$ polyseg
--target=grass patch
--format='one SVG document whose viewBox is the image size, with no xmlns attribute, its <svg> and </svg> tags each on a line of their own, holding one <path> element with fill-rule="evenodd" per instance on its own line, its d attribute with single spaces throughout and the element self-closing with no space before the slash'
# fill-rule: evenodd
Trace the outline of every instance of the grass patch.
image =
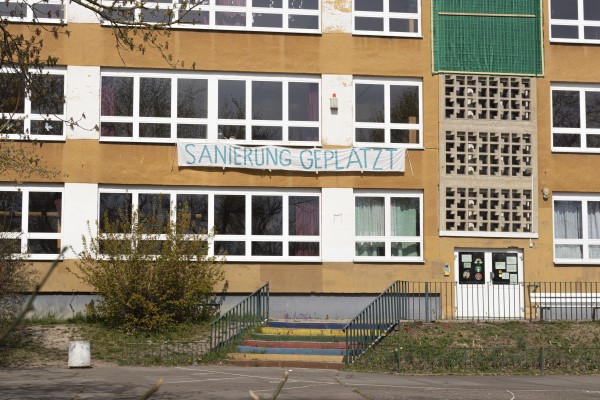
<svg viewBox="0 0 600 400">
<path fill-rule="evenodd" d="M 600 367 L 600 324 L 595 322 L 547 322 L 539 323 L 517 322 L 441 322 L 429 323 L 416 322 L 402 324 L 399 329 L 361 357 L 349 368 L 365 371 L 420 373 L 536 373 L 542 372 L 565 373 L 597 373 Z"/>
</svg>

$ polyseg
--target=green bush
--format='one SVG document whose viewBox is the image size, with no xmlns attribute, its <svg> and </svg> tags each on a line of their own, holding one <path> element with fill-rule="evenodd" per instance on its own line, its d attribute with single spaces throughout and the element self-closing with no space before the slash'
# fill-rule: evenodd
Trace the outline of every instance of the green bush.
<svg viewBox="0 0 600 400">
<path fill-rule="evenodd" d="M 221 257 L 208 256 L 208 240 L 210 235 L 189 234 L 193 216 L 185 209 L 177 213 L 175 224 L 173 216 L 156 213 L 144 217 L 138 211 L 128 212 L 124 210 L 118 217 L 105 215 L 102 223 L 98 224 L 99 235 L 90 235 L 91 239 L 83 238 L 83 251 L 79 254 L 78 269 L 75 273 L 86 283 L 95 288 L 102 298 L 87 308 L 88 315 L 101 320 L 112 326 L 122 327 L 129 331 L 153 331 L 167 329 L 178 323 L 207 319 L 215 310 L 207 305 L 212 297 L 216 285 L 224 282 Z"/>
<path fill-rule="evenodd" d="M 0 238 L 0 325 L 16 317 L 21 310 L 25 299 L 24 293 L 32 290 L 34 286 L 36 275 L 31 268 L 31 264 L 25 260 L 25 256 L 20 251 L 20 239 L 14 239 Z"/>
</svg>

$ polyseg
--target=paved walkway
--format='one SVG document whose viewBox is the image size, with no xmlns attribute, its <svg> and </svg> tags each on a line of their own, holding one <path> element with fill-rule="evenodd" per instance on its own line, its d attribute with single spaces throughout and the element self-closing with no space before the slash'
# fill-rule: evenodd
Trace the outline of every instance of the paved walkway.
<svg viewBox="0 0 600 400">
<path fill-rule="evenodd" d="M 276 368 L 256 368 L 197 366 L 198 367 L 147 368 L 103 367 L 80 370 L 58 369 L 22 369 L 0 370 L 0 399 L 67 399 L 71 400 L 94 399 L 137 399 L 160 378 L 164 378 L 164 384 L 151 400 L 180 399 L 250 399 L 249 389 L 269 398 L 283 374 L 283 370 Z M 600 376 L 482 376 L 460 377 L 435 376 L 423 377 L 359 373 L 323 370 L 297 369 L 290 372 L 290 377 L 278 399 L 283 400 L 316 399 L 338 400 L 394 399 L 521 400 L 539 399 L 548 400 L 600 400 Z"/>
</svg>

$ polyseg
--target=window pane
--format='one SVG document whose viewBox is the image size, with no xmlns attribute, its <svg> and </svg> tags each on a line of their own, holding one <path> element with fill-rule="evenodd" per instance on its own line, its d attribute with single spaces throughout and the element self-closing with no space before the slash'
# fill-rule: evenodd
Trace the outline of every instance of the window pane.
<svg viewBox="0 0 600 400">
<path fill-rule="evenodd" d="M 252 81 L 252 118 L 256 120 L 282 120 L 282 104 L 283 100 L 282 91 L 282 82 L 268 82 Z"/>
<path fill-rule="evenodd" d="M 207 129 L 206 125 L 198 125 L 182 124 L 178 124 L 177 129 L 177 137 L 184 139 L 207 139 Z"/>
<path fill-rule="evenodd" d="M 589 245 L 589 258 L 592 259 L 600 259 L 600 246 L 595 245 L 591 245 L 590 247 Z"/>
<path fill-rule="evenodd" d="M 241 125 L 218 125 L 218 139 L 230 139 L 245 140 L 246 136 L 246 130 L 245 126 Z"/>
<path fill-rule="evenodd" d="M 31 7 L 33 11 L 34 17 L 38 19 L 43 18 L 64 19 L 63 6 L 59 4 L 44 4 L 43 2 L 39 3 L 33 3 Z"/>
<path fill-rule="evenodd" d="M 22 227 L 22 192 L 13 191 L 4 191 L 0 193 L 0 232 L 21 232 Z"/>
<path fill-rule="evenodd" d="M 63 114 L 64 106 L 64 76 L 58 75 L 43 74 L 41 75 L 36 75 L 32 77 L 31 92 L 31 103 L 32 113 L 41 114 Z"/>
<path fill-rule="evenodd" d="M 356 252 L 356 256 L 366 256 L 381 257 L 385 256 L 385 244 L 382 242 L 357 242 L 355 248 Z"/>
<path fill-rule="evenodd" d="M 24 113 L 25 88 L 22 81 L 17 78 L 15 74 L 2 73 L 0 76 L 0 112 L 9 114 L 16 113 Z"/>
<path fill-rule="evenodd" d="M 28 220 L 29 226 L 29 232 L 48 232 L 57 233 L 61 231 L 62 192 L 30 192 L 29 197 L 29 216 Z"/>
<path fill-rule="evenodd" d="M 215 195 L 214 200 L 214 211 L 215 229 L 217 235 L 228 235 L 245 234 L 245 195 Z"/>
<path fill-rule="evenodd" d="M 165 78 L 140 78 L 140 108 L 139 113 L 141 117 L 170 117 L 171 113 L 171 79 Z"/>
<path fill-rule="evenodd" d="M 141 193 L 138 198 L 139 218 L 139 224 L 143 233 L 151 234 L 166 233 L 170 217 L 170 196 L 163 194 L 155 194 Z"/>
<path fill-rule="evenodd" d="M 600 135 L 592 135 L 588 134 L 587 136 L 586 134 L 586 147 L 591 148 L 600 148 Z"/>
<path fill-rule="evenodd" d="M 246 6 L 246 0 L 215 0 L 215 4 L 217 5 L 230 6 Z"/>
<path fill-rule="evenodd" d="M 410 86 L 393 86 L 390 87 L 390 114 L 392 123 L 406 123 L 415 124 L 419 122 L 419 94 L 418 87 Z"/>
<path fill-rule="evenodd" d="M 553 136 L 553 147 L 581 147 L 581 135 L 577 134 L 559 134 L 555 133 Z"/>
<path fill-rule="evenodd" d="M 552 0 L 550 5 L 551 9 L 551 19 L 561 19 L 578 20 L 578 9 L 577 0 Z"/>
<path fill-rule="evenodd" d="M 251 246 L 252 256 L 283 256 L 283 246 L 281 242 L 252 242 Z"/>
<path fill-rule="evenodd" d="M 384 85 L 366 84 L 355 84 L 355 91 L 356 115 L 356 122 L 379 122 L 383 123 L 385 121 L 384 102 Z"/>
<path fill-rule="evenodd" d="M 180 227 L 178 223 L 178 228 L 185 228 L 181 233 L 190 234 L 206 234 L 208 231 L 208 195 L 190 194 L 177 195 L 177 218 L 185 217 L 189 219 L 189 223 L 187 227 Z"/>
<path fill-rule="evenodd" d="M 288 137 L 290 141 L 319 141 L 319 128 L 299 127 L 290 127 L 288 133 Z"/>
<path fill-rule="evenodd" d="M 392 257 L 420 257 L 420 243 L 416 242 L 399 242 L 397 243 L 391 243 L 391 253 Z"/>
<path fill-rule="evenodd" d="M 384 198 L 372 197 L 356 197 L 355 202 L 355 228 L 356 236 L 383 236 L 385 233 L 385 221 Z"/>
<path fill-rule="evenodd" d="M 359 17 L 355 17 L 355 29 L 361 31 L 372 31 L 383 32 L 384 28 L 384 22 L 383 18 Z"/>
<path fill-rule="evenodd" d="M 560 239 L 582 239 L 582 203 L 579 201 L 554 201 L 554 222 L 555 238 Z"/>
<path fill-rule="evenodd" d="M 563 39 L 577 39 L 579 36 L 578 26 L 553 25 L 551 26 L 552 38 Z"/>
<path fill-rule="evenodd" d="M 409 13 L 418 13 L 418 0 L 389 0 L 389 8 L 390 12 Z"/>
<path fill-rule="evenodd" d="M 288 7 L 292 9 L 318 10 L 319 6 L 319 0 L 288 0 Z"/>
<path fill-rule="evenodd" d="M 357 128 L 355 133 L 357 142 L 368 142 L 381 143 L 385 142 L 385 131 L 382 129 Z"/>
<path fill-rule="evenodd" d="M 276 8 L 282 8 L 282 4 L 283 0 L 252 0 L 252 6 L 255 7 Z"/>
<path fill-rule="evenodd" d="M 600 128 L 600 92 L 585 91 L 586 111 L 586 128 Z"/>
<path fill-rule="evenodd" d="M 106 77 L 102 77 L 102 84 L 101 115 L 106 116 L 133 116 L 133 78 L 129 77 Z"/>
<path fill-rule="evenodd" d="M 99 227 L 101 233 L 124 233 L 131 232 L 132 218 L 131 213 L 132 195 L 127 193 L 100 193 L 100 212 L 99 216 L 100 220 Z"/>
<path fill-rule="evenodd" d="M 597 0 L 584 0 L 584 7 L 583 5 L 584 13 L 584 19 L 588 21 L 600 21 L 600 2 Z"/>
<path fill-rule="evenodd" d="M 280 141 L 283 139 L 282 128 L 280 127 L 258 126 L 252 126 L 252 140 L 265 140 Z"/>
<path fill-rule="evenodd" d="M 312 196 L 290 196 L 289 201 L 289 235 L 308 235 L 315 236 L 319 235 L 319 198 Z"/>
<path fill-rule="evenodd" d="M 245 13 L 225 12 L 216 12 L 215 15 L 216 25 L 227 26 L 246 26 L 246 17 Z"/>
<path fill-rule="evenodd" d="M 150 138 L 171 138 L 171 124 L 152 124 L 140 123 L 139 128 L 139 136 L 145 138 L 145 137 Z"/>
<path fill-rule="evenodd" d="M 584 37 L 585 39 L 596 40 L 600 39 L 600 27 L 590 27 L 586 26 L 585 28 L 584 26 Z"/>
<path fill-rule="evenodd" d="M 591 239 L 600 239 L 600 202 L 596 201 L 590 201 L 587 203 L 588 207 L 588 230 L 589 228 L 588 237 Z"/>
<path fill-rule="evenodd" d="M 133 137 L 133 125 L 130 123 L 121 123 L 105 122 L 101 122 L 101 136 L 106 137 Z"/>
<path fill-rule="evenodd" d="M 390 132 L 390 143 L 404 143 L 419 144 L 419 130 L 402 130 L 392 129 Z"/>
<path fill-rule="evenodd" d="M 283 27 L 283 17 L 281 14 L 261 13 L 253 13 L 252 18 L 252 27 L 278 28 Z"/>
<path fill-rule="evenodd" d="M 146 23 L 163 23 L 163 24 L 171 22 L 171 11 L 164 9 L 149 8 L 144 8 L 140 10 L 139 19 Z"/>
<path fill-rule="evenodd" d="M 420 221 L 419 198 L 391 198 L 391 220 L 392 236 L 420 236 Z"/>
<path fill-rule="evenodd" d="M 318 16 L 306 15 L 289 15 L 288 20 L 288 24 L 289 28 L 294 29 L 311 29 L 315 30 L 319 28 L 319 20 Z"/>
<path fill-rule="evenodd" d="M 282 209 L 283 201 L 281 196 L 252 196 L 252 235 L 281 235 L 283 230 L 282 217 Z"/>
<path fill-rule="evenodd" d="M 383 11 L 383 0 L 355 0 L 354 2 L 356 11 Z"/>
<path fill-rule="evenodd" d="M 245 81 L 220 80 L 218 84 L 218 117 L 224 119 L 245 119 L 245 107 L 246 92 Z"/>
<path fill-rule="evenodd" d="M 418 20 L 414 19 L 390 19 L 390 26 L 389 28 L 390 32 L 400 32 L 413 33 L 418 32 Z"/>
<path fill-rule="evenodd" d="M 289 256 L 306 256 L 304 257 L 313 256 L 319 256 L 319 242 L 289 242 Z"/>
<path fill-rule="evenodd" d="M 206 79 L 178 79 L 177 82 L 178 87 L 177 108 L 177 118 L 207 118 L 207 88 L 208 84 Z"/>
<path fill-rule="evenodd" d="M 23 3 L 17 4 L 9 2 L 0 2 L 0 16 L 4 17 L 17 18 L 26 18 L 27 14 L 27 5 Z"/>
<path fill-rule="evenodd" d="M 552 97 L 553 121 L 553 127 L 557 127 L 580 128 L 580 100 L 579 91 L 552 90 Z"/>
<path fill-rule="evenodd" d="M 188 10 L 184 15 L 180 15 L 180 19 L 181 23 L 191 24 L 196 25 L 208 25 L 210 21 L 209 13 L 198 9 Z"/>
<path fill-rule="evenodd" d="M 35 254 L 58 254 L 60 247 L 60 240 L 56 239 L 28 239 L 28 253 Z"/>
<path fill-rule="evenodd" d="M 30 127 L 30 134 L 35 135 L 63 135 L 63 121 L 39 120 L 32 120 Z"/>
<path fill-rule="evenodd" d="M 555 247 L 556 259 L 583 259 L 583 249 L 581 245 L 556 245 Z"/>
<path fill-rule="evenodd" d="M 295 121 L 319 121 L 319 108 L 318 87 L 318 83 L 309 83 L 291 82 L 288 87 L 289 119 Z"/>
<path fill-rule="evenodd" d="M 218 255 L 242 256 L 246 254 L 245 249 L 245 242 L 223 241 L 218 241 L 214 243 L 214 253 Z"/>
</svg>

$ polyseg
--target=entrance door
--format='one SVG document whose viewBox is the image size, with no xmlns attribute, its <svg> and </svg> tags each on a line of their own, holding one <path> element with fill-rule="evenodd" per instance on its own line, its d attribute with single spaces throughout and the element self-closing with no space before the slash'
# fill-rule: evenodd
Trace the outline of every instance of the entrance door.
<svg viewBox="0 0 600 400">
<path fill-rule="evenodd" d="M 460 249 L 455 251 L 456 311 L 458 319 L 519 319 L 524 317 L 523 257 L 522 251 L 510 249 L 502 250 Z"/>
</svg>

